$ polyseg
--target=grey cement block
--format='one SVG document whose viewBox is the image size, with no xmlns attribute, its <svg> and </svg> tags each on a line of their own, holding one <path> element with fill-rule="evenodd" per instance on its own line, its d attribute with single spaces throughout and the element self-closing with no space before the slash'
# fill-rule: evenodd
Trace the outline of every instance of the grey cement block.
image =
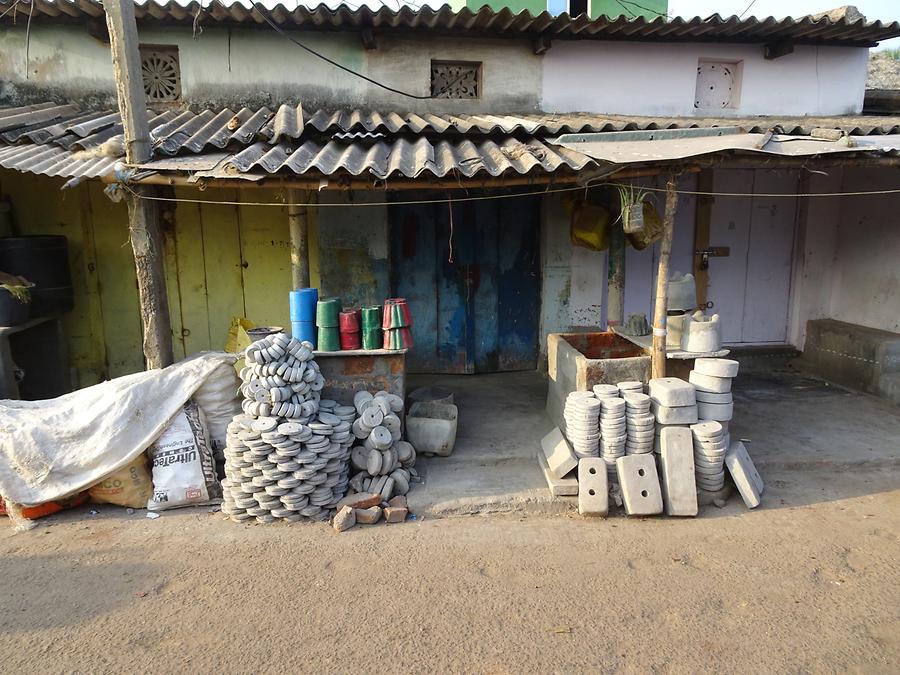
<svg viewBox="0 0 900 675">
<path fill-rule="evenodd" d="M 692 405 L 696 402 L 695 395 L 695 389 L 690 383 L 675 377 L 668 377 L 651 379 L 649 383 L 650 398 L 661 405 L 669 407 L 679 407 Z"/>
<path fill-rule="evenodd" d="M 698 418 L 697 404 L 680 407 L 671 407 L 660 405 L 655 399 L 652 403 L 652 411 L 658 423 L 663 424 L 693 424 L 697 422 Z"/>
<path fill-rule="evenodd" d="M 621 488 L 627 514 L 635 516 L 653 515 L 662 513 L 663 505 L 655 460 L 652 454 L 645 454 L 627 455 L 616 460 L 617 475 Z"/>
<path fill-rule="evenodd" d="M 711 376 L 725 378 L 732 378 L 738 375 L 739 363 L 735 360 L 720 358 L 696 358 L 694 365 L 694 370 L 698 373 Z"/>
<path fill-rule="evenodd" d="M 578 460 L 571 446 L 558 427 L 545 436 L 541 442 L 543 454 L 549 469 L 556 478 L 562 478 L 577 466 Z"/>
<path fill-rule="evenodd" d="M 736 441 L 731 446 L 725 456 L 725 465 L 730 473 L 739 492 L 748 508 L 756 508 L 761 502 L 761 494 L 764 489 L 764 484 L 742 441 Z"/>
<path fill-rule="evenodd" d="M 733 395 L 731 392 L 723 393 L 717 393 L 701 391 L 696 391 L 696 399 L 699 405 L 701 402 L 717 404 L 725 404 L 733 402 Z"/>
<path fill-rule="evenodd" d="M 581 458 L 578 465 L 578 507 L 580 515 L 605 517 L 608 513 L 608 483 L 606 463 L 602 458 Z"/>
<path fill-rule="evenodd" d="M 733 413 L 733 403 L 714 403 L 698 402 L 697 405 L 699 419 L 705 420 L 728 421 L 732 419 Z"/>
<path fill-rule="evenodd" d="M 692 517 L 697 515 L 698 511 L 694 461 L 691 430 L 685 427 L 670 427 L 663 430 L 660 438 L 661 456 L 660 464 L 663 499 L 667 515 Z"/>
<path fill-rule="evenodd" d="M 539 464 L 547 482 L 551 495 L 555 497 L 560 496 L 574 496 L 578 494 L 578 479 L 574 476 L 561 478 L 557 478 L 550 469 L 547 463 L 547 460 L 543 452 L 537 452 Z"/>
<path fill-rule="evenodd" d="M 689 382 L 694 385 L 697 390 L 715 393 L 726 393 L 731 391 L 732 382 L 731 378 L 725 378 L 701 374 L 694 370 L 689 373 Z"/>
</svg>

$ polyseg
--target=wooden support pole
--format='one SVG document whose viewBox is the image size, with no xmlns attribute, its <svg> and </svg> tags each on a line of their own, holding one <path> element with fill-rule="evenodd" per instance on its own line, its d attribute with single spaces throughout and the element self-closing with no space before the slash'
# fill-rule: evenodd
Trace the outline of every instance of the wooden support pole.
<svg viewBox="0 0 900 675">
<path fill-rule="evenodd" d="M 163 236 L 160 227 L 158 210 L 153 201 L 141 197 L 151 196 L 152 187 L 137 186 L 127 197 L 130 239 L 134 256 L 143 331 L 143 349 L 147 369 L 165 367 L 173 362 L 172 336 L 165 276 Z M 132 165 L 144 163 L 151 158 L 151 144 L 138 44 L 138 36 L 132 0 L 104 0 L 119 108 L 124 130 L 126 161 Z"/>
<path fill-rule="evenodd" d="M 665 209 L 663 223 L 663 230 L 658 268 L 654 313 L 651 360 L 651 378 L 660 378 L 666 376 L 666 342 L 667 320 L 667 292 L 669 273 L 669 266 L 674 230 L 674 222 L 677 204 L 676 177 L 674 173 L 667 180 Z"/>
<path fill-rule="evenodd" d="M 621 327 L 624 322 L 625 274 L 626 259 L 625 236 L 622 223 L 618 221 L 610 225 L 609 236 L 607 301 L 607 328 Z"/>
<path fill-rule="evenodd" d="M 308 236 L 308 210 L 305 205 L 310 199 L 310 192 L 292 188 L 287 190 L 288 200 L 288 213 L 290 233 L 290 248 L 292 279 L 292 285 L 294 289 L 306 288 L 310 287 L 310 274 Z"/>
</svg>

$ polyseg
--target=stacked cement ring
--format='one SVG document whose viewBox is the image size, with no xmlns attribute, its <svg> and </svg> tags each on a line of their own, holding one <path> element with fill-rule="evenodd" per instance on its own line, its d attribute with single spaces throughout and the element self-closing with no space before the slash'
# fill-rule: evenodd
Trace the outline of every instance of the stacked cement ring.
<svg viewBox="0 0 900 675">
<path fill-rule="evenodd" d="M 715 420 L 691 425 L 693 437 L 696 484 L 699 489 L 714 492 L 722 489 L 725 483 L 724 464 L 725 455 L 728 448 L 728 436 L 721 424 Z"/>
<path fill-rule="evenodd" d="M 599 447 L 600 431 L 598 425 L 601 408 L 601 402 L 590 392 L 575 392 L 567 397 L 564 413 L 567 437 L 571 444 L 577 457 L 582 458 L 597 457 L 599 453 Z"/>
<path fill-rule="evenodd" d="M 626 402 L 621 398 L 609 396 L 600 399 L 601 405 L 600 427 L 601 433 L 601 456 L 606 464 L 608 473 L 614 476 L 616 475 L 616 459 L 625 455 L 627 438 L 626 413 Z"/>
<path fill-rule="evenodd" d="M 655 416 L 650 412 L 651 402 L 649 395 L 633 391 L 627 391 L 624 395 L 627 438 L 625 449 L 626 454 L 646 454 L 653 451 L 654 442 Z"/>
<path fill-rule="evenodd" d="M 352 443 L 351 422 L 320 407 L 320 391 L 325 383 L 312 356 L 312 344 L 278 334 L 253 343 L 246 351 L 247 366 L 241 371 L 244 414 L 237 415 L 228 426 L 225 453 L 225 479 L 222 483 L 224 496 L 223 512 L 240 523 L 254 518 L 261 523 L 270 523 L 280 519 L 296 522 L 304 518 L 327 520 L 330 511 L 346 493 L 349 473 L 348 460 Z M 325 405 L 335 410 L 334 403 L 329 401 Z"/>
<path fill-rule="evenodd" d="M 625 394 L 632 393 L 643 393 L 644 386 L 642 382 L 638 381 L 624 381 L 616 384 L 620 396 L 624 397 Z"/>
<path fill-rule="evenodd" d="M 405 495 L 409 489 L 411 474 L 409 470 L 416 462 L 416 452 L 411 444 L 402 440 L 402 417 L 404 406 L 402 397 L 382 391 L 374 395 L 361 390 L 354 395 L 355 412 L 359 415 L 352 425 L 354 439 L 363 442 L 351 450 L 351 465 L 359 471 L 350 481 L 349 485 L 356 492 L 380 493 L 384 502 L 396 495 Z"/>
</svg>

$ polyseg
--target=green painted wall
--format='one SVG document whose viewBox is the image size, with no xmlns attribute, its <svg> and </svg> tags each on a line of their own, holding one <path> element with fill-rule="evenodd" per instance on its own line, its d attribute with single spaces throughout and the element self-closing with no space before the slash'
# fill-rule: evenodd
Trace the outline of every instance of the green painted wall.
<svg viewBox="0 0 900 675">
<path fill-rule="evenodd" d="M 176 198 L 242 203 L 238 204 L 178 203 L 166 221 L 165 244 L 167 283 L 176 359 L 203 350 L 223 348 L 232 316 L 246 316 L 261 325 L 289 325 L 287 296 L 291 283 L 287 211 L 283 206 L 255 206 L 247 202 L 284 202 L 284 195 L 275 190 L 176 189 Z M 0 194 L 9 198 L 21 234 L 62 234 L 67 235 L 76 306 L 64 319 L 75 386 L 80 387 L 143 369 L 142 338 L 137 292 L 125 205 L 108 200 L 100 183 L 95 181 L 61 192 L 64 180 L 0 170 Z M 363 291 L 347 286 L 347 274 L 338 274 L 329 261 L 327 279 L 320 275 L 320 260 L 347 260 L 349 213 L 310 210 L 310 251 L 311 283 L 325 294 L 342 293 L 360 301 L 378 302 L 371 291 L 387 294 L 386 260 L 371 258 L 353 260 L 354 275 Z M 320 244 L 319 221 L 335 226 Z M 375 211 L 373 222 L 384 222 L 384 206 Z M 353 219 L 367 221 L 362 209 L 353 209 Z M 387 230 L 377 225 L 373 232 Z"/>
<path fill-rule="evenodd" d="M 629 0 L 589 0 L 589 15 L 593 18 L 601 15 L 614 16 L 623 15 L 630 18 L 641 16 L 651 19 L 666 15 L 668 8 L 668 0 L 640 0 L 636 3 Z M 474 11 L 486 5 L 496 10 L 506 7 L 517 13 L 524 10 L 536 14 L 555 7 L 567 7 L 568 3 L 564 0 L 559 0 L 559 5 L 550 0 L 496 0 L 492 1 L 480 0 L 458 0 L 449 3 L 455 10 L 465 6 Z"/>
</svg>

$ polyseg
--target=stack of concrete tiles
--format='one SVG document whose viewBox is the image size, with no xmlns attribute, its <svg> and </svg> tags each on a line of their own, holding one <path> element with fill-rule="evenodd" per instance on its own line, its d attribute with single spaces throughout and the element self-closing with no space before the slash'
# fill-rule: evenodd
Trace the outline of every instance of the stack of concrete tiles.
<svg viewBox="0 0 900 675">
<path fill-rule="evenodd" d="M 573 392 L 567 398 L 564 413 L 564 417 L 566 425 L 566 435 L 578 458 L 595 457 L 599 456 L 599 447 L 600 431 L 598 423 L 601 410 L 601 403 L 592 392 Z"/>
<path fill-rule="evenodd" d="M 622 398 L 609 396 L 600 399 L 601 406 L 600 425 L 601 434 L 600 449 L 600 455 L 606 464 L 608 473 L 614 479 L 616 471 L 616 460 L 625 455 L 627 438 L 626 403 Z"/>
<path fill-rule="evenodd" d="M 733 418 L 732 380 L 738 373 L 739 363 L 735 360 L 716 358 L 697 358 L 695 362 L 694 369 L 690 372 L 689 381 L 695 386 L 699 420 L 711 420 L 727 423 Z"/>
<path fill-rule="evenodd" d="M 626 406 L 626 423 L 627 437 L 625 449 L 626 454 L 644 454 L 652 452 L 654 444 L 655 417 L 650 413 L 651 400 L 648 395 L 633 391 L 627 391 L 623 396 Z"/>
<path fill-rule="evenodd" d="M 726 432 L 720 423 L 716 421 L 706 421 L 692 425 L 691 430 L 693 434 L 694 458 L 697 488 L 710 492 L 717 492 L 725 486 L 724 461 L 729 442 Z"/>
<path fill-rule="evenodd" d="M 651 379 L 648 385 L 651 408 L 656 418 L 654 446 L 654 452 L 661 454 L 661 446 L 660 437 L 663 429 L 670 427 L 686 427 L 697 422 L 697 408 L 694 388 L 689 382 L 673 377 Z"/>
</svg>

